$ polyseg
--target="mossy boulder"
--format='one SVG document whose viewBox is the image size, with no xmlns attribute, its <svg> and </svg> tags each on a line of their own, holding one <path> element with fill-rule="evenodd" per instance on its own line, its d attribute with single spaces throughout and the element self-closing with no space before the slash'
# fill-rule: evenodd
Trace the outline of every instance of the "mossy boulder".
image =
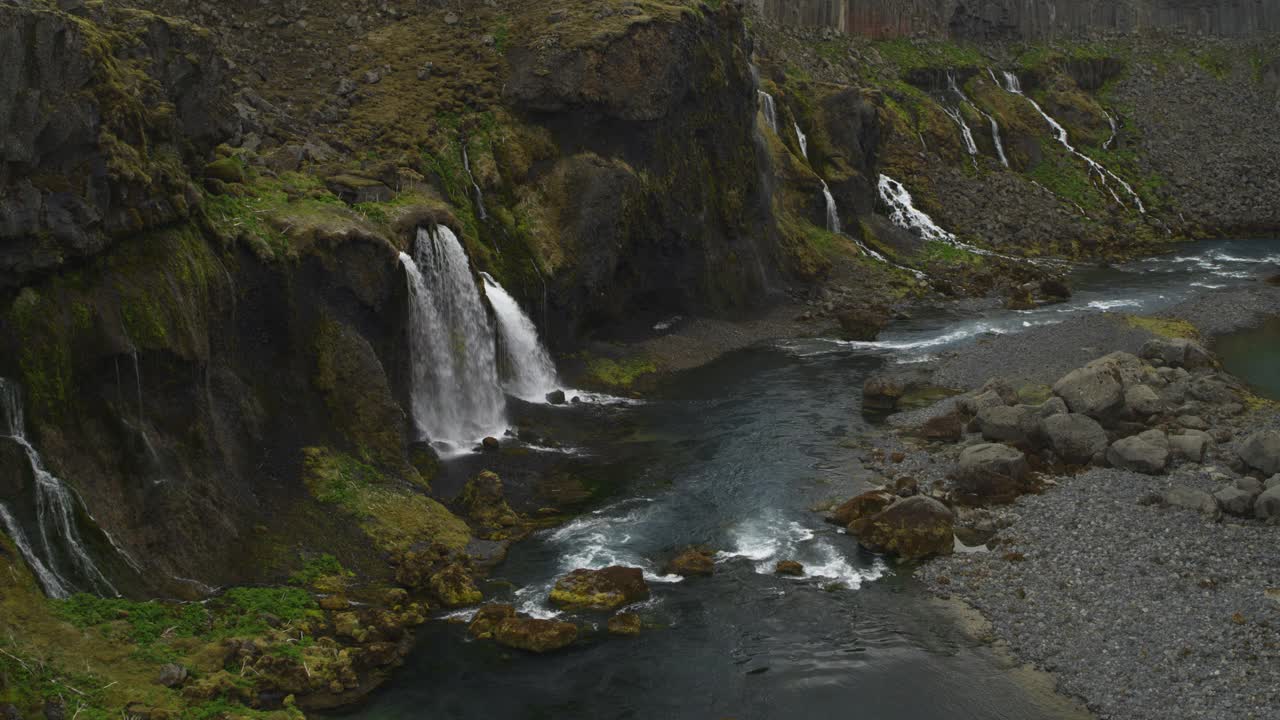
<svg viewBox="0 0 1280 720">
<path fill-rule="evenodd" d="M 502 481 L 498 475 L 486 469 L 467 482 L 459 499 L 459 505 L 465 517 L 481 527 L 492 529 L 511 527 L 519 523 L 519 518 L 506 502 Z"/>
<path fill-rule="evenodd" d="M 612 566 L 597 570 L 578 569 L 559 579 L 549 595 L 552 604 L 569 609 L 612 610 L 649 597 L 649 589 L 640 568 L 619 566 Z"/>
<path fill-rule="evenodd" d="M 607 630 L 609 634 L 621 636 L 636 636 L 641 632 L 642 626 L 642 621 L 639 615 L 632 613 L 618 613 L 609 619 L 607 623 Z"/>
<path fill-rule="evenodd" d="M 848 528 L 856 534 L 858 528 L 864 520 L 882 511 L 891 505 L 898 499 L 895 494 L 884 490 L 872 490 L 861 494 L 845 502 L 832 511 L 829 518 L 831 522 Z"/>
<path fill-rule="evenodd" d="M 492 639 L 499 625 L 506 620 L 515 618 L 517 614 L 514 607 L 509 604 L 490 604 L 479 609 L 468 626 L 468 631 L 471 636 L 477 639 Z"/>
<path fill-rule="evenodd" d="M 470 572 L 460 563 L 451 563 L 431 576 L 428 582 L 428 586 L 433 594 L 441 604 L 447 607 L 460 607 L 478 603 L 483 599 L 483 595 L 477 588 Z"/>
<path fill-rule="evenodd" d="M 666 573 L 679 575 L 683 577 L 706 576 L 713 574 L 714 570 L 714 556 L 712 552 L 704 548 L 691 547 L 685 550 L 672 559 L 666 567 Z"/>
<path fill-rule="evenodd" d="M 782 575 L 797 577 L 805 575 L 804 567 L 800 562 L 792 560 L 781 560 L 776 563 L 775 568 L 775 574 Z"/>
<path fill-rule="evenodd" d="M 578 629 L 574 624 L 561 621 L 520 616 L 506 618 L 498 623 L 493 632 L 493 638 L 500 644 L 504 646 L 537 653 L 549 652 L 563 648 L 573 643 L 577 639 Z"/>
<path fill-rule="evenodd" d="M 872 551 L 891 554 L 908 561 L 921 559 L 930 556 L 950 553 L 954 546 L 954 516 L 951 510 L 937 500 L 924 496 L 915 496 L 898 501 L 865 521 L 857 535 L 859 542 Z"/>
<path fill-rule="evenodd" d="M 245 168 L 238 159 L 231 157 L 223 157 L 206 164 L 203 175 L 207 178 L 230 184 L 237 184 L 244 183 L 246 179 Z"/>
</svg>

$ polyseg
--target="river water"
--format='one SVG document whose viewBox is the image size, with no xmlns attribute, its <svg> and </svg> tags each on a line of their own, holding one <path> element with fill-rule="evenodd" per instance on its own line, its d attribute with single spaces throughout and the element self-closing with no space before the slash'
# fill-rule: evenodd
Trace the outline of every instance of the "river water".
<svg viewBox="0 0 1280 720">
<path fill-rule="evenodd" d="M 619 466 L 618 489 L 605 505 L 516 545 L 485 588 L 487 596 L 544 617 L 555 613 L 544 601 L 554 579 L 574 568 L 625 564 L 645 568 L 654 596 L 636 609 L 647 626 L 637 639 L 612 638 L 603 633 L 604 615 L 565 616 L 585 628 L 577 645 L 549 656 L 528 655 L 467 639 L 464 623 L 440 621 L 422 627 L 418 648 L 395 679 L 350 717 L 384 720 L 407 718 L 807 718 L 811 717 L 1036 719 L 1075 717 L 1055 699 L 1018 681 L 991 651 L 970 641 L 910 577 L 910 568 L 897 568 L 865 550 L 810 509 L 825 500 L 849 498 L 875 479 L 859 462 L 859 438 L 876 431 L 860 414 L 860 388 L 867 374 L 886 363 L 916 361 L 989 332 L 1012 332 L 1090 311 L 1152 312 L 1214 287 L 1253 283 L 1259 264 L 1280 262 L 1280 241 L 1237 241 L 1214 244 L 1121 267 L 1077 272 L 1072 301 L 1024 312 L 994 309 L 941 313 L 892 328 L 875 344 L 816 340 L 778 342 L 736 353 L 676 378 L 645 403 L 624 409 L 631 432 L 592 453 L 630 458 Z M 715 576 L 682 580 L 662 575 L 662 563 L 687 545 L 705 545 L 719 552 Z M 809 575 L 786 579 L 771 572 L 781 559 L 799 560 Z"/>
</svg>

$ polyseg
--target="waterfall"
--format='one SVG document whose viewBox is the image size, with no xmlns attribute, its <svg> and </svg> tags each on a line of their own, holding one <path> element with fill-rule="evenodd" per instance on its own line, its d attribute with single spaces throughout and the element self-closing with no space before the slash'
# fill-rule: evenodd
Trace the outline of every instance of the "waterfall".
<svg viewBox="0 0 1280 720">
<path fill-rule="evenodd" d="M 878 183 L 879 196 L 890 211 L 890 218 L 893 223 L 918 235 L 928 241 L 938 241 L 974 254 L 993 256 L 1015 260 L 1020 259 L 981 248 L 961 241 L 953 234 L 940 227 L 924 212 L 914 207 L 912 196 L 901 183 L 881 173 Z"/>
<path fill-rule="evenodd" d="M 1107 181 L 1109 177 L 1119 183 L 1134 201 L 1140 213 L 1145 214 L 1145 208 L 1140 198 L 1128 183 L 1111 172 L 1089 157 L 1079 151 L 1070 144 L 1067 131 L 1063 126 L 1045 112 L 1036 101 L 1022 92 L 1019 81 L 1016 75 L 1008 71 L 1004 71 L 1007 91 L 1024 97 L 1048 123 L 1059 143 L 1065 147 L 1069 152 L 1083 160 L 1097 176 L 1100 180 L 1103 187 L 1107 189 L 1118 204 L 1124 205 L 1123 201 Z"/>
<path fill-rule="evenodd" d="M 68 570 L 87 580 L 92 589 L 115 595 L 116 590 L 94 563 L 76 526 L 75 499 L 65 484 L 46 469 L 38 452 L 26 437 L 21 395 L 17 385 L 0 377 L 0 407 L 4 424 L 0 429 L 0 436 L 14 442 L 24 450 L 34 479 L 34 500 L 38 547 L 30 543 L 17 520 L 6 506 L 0 503 L 0 519 L 49 596 L 66 598 L 74 588 L 67 575 Z"/>
<path fill-rule="evenodd" d="M 540 341 L 534 324 L 518 303 L 496 280 L 486 273 L 480 273 L 486 288 L 486 294 L 493 309 L 497 322 L 499 343 L 505 352 L 507 376 L 504 386 L 509 394 L 531 402 L 544 402 L 547 394 L 559 387 L 554 364 L 549 354 Z"/>
<path fill-rule="evenodd" d="M 462 142 L 462 157 L 465 171 L 470 182 L 471 183 L 480 220 L 487 220 L 487 215 L 482 192 L 472 173 L 465 141 Z"/>
<path fill-rule="evenodd" d="M 1003 166 L 1009 167 L 1009 163 L 1003 147 L 998 124 L 995 118 L 984 111 L 980 111 L 989 121 L 992 135 L 993 143 L 998 155 L 998 157 Z"/>
<path fill-rule="evenodd" d="M 1117 134 L 1117 122 L 1114 116 L 1104 110 L 1103 112 L 1109 124 L 1110 130 L 1110 137 L 1103 143 L 1102 147 L 1104 150 L 1109 149 L 1116 138 Z"/>
<path fill-rule="evenodd" d="M 957 124 L 960 129 L 963 142 L 968 153 L 974 161 L 976 165 L 977 146 L 970 129 L 965 122 L 959 109 L 946 106 L 942 106 L 942 110 Z"/>
<path fill-rule="evenodd" d="M 485 436 L 501 434 L 505 427 L 505 403 L 498 380 L 494 333 L 461 243 L 449 228 L 441 225 L 419 229 L 414 245 L 414 256 L 402 253 L 399 257 L 408 281 L 411 305 L 408 331 L 411 367 L 412 415 L 418 430 L 429 440 L 462 450 Z"/>
<path fill-rule="evenodd" d="M 826 206 L 826 213 L 827 231 L 838 234 L 842 232 L 840 219 L 836 202 L 826 182 L 820 178 L 821 184 Z"/>
<path fill-rule="evenodd" d="M 798 124 L 799 123 L 793 123 L 795 132 L 802 152 L 803 157 L 807 160 L 808 159 L 807 152 L 807 137 Z"/>
<path fill-rule="evenodd" d="M 910 273 L 919 278 L 926 277 L 922 272 L 893 262 L 857 238 L 843 233 L 837 204 L 825 180 L 819 178 L 826 205 L 827 230 L 835 234 L 839 234 L 853 241 L 862 252 L 877 261 L 881 262 Z"/>
<path fill-rule="evenodd" d="M 776 134 L 778 131 L 778 125 L 775 100 L 769 93 L 763 90 L 757 90 L 760 99 L 761 107 L 767 125 Z"/>
</svg>

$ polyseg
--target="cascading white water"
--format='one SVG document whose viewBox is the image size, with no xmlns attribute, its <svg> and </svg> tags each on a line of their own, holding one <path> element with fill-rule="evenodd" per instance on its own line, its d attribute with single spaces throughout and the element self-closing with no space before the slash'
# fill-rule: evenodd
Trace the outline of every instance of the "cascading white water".
<svg viewBox="0 0 1280 720">
<path fill-rule="evenodd" d="M 778 131 L 778 125 L 775 100 L 769 93 L 763 90 L 757 90 L 760 100 L 761 108 L 767 125 L 776 134 Z"/>
<path fill-rule="evenodd" d="M 21 394 L 17 384 L 0 377 L 0 416 L 4 421 L 0 436 L 14 442 L 24 450 L 34 479 L 35 518 L 40 547 L 30 545 L 20 525 L 9 509 L 0 504 L 0 518 L 20 551 L 48 594 L 53 597 L 66 597 L 74 587 L 68 576 L 67 564 L 80 577 L 87 581 L 94 590 L 116 595 L 116 590 L 94 563 L 76 526 L 75 499 L 63 482 L 46 469 L 38 452 L 26 437 Z"/>
<path fill-rule="evenodd" d="M 480 273 L 486 288 L 486 294 L 493 309 L 497 321 L 499 344 L 504 351 L 507 370 L 504 386 L 508 393 L 530 402 L 544 402 L 547 394 L 559 388 L 554 362 L 540 341 L 534 324 L 518 303 L 496 280 L 486 273 Z"/>
<path fill-rule="evenodd" d="M 1118 129 L 1116 119 L 1108 112 L 1104 110 L 1103 112 L 1108 122 L 1110 129 L 1110 137 L 1103 143 L 1102 147 L 1104 150 L 1109 149 L 1116 138 Z"/>
<path fill-rule="evenodd" d="M 868 256 L 878 261 L 908 272 L 919 278 L 925 277 L 924 273 L 914 269 L 894 263 L 856 237 L 843 233 L 837 204 L 825 180 L 819 178 L 826 205 L 827 231 L 842 235 L 852 240 L 859 249 Z"/>
<path fill-rule="evenodd" d="M 1010 259 L 1017 259 L 960 241 L 956 236 L 937 225 L 930 216 L 914 206 L 912 196 L 901 183 L 881 173 L 878 182 L 878 189 L 880 198 L 890 210 L 890 219 L 894 224 L 917 234 L 925 240 L 942 242 L 974 254 L 995 256 Z"/>
<path fill-rule="evenodd" d="M 963 142 L 967 151 L 976 164 L 976 156 L 978 151 L 975 140 L 970 129 L 964 119 L 962 114 L 959 109 L 946 106 L 942 106 L 943 111 L 956 123 L 960 130 Z"/>
<path fill-rule="evenodd" d="M 826 207 L 826 217 L 827 231 L 838 234 L 842 232 L 840 219 L 836 202 L 826 182 L 820 178 L 823 193 Z"/>
<path fill-rule="evenodd" d="M 443 225 L 418 229 L 413 256 L 402 253 L 400 259 L 408 280 L 411 307 L 408 330 L 411 366 L 412 416 L 420 432 L 431 441 L 456 449 L 464 449 L 485 436 L 500 435 L 505 428 L 505 402 L 498 379 L 494 334 L 464 250 L 455 233 Z"/>
<path fill-rule="evenodd" d="M 1133 200 L 1140 213 L 1145 214 L 1145 208 L 1140 198 L 1129 184 L 1091 158 L 1079 151 L 1070 144 L 1067 131 L 1063 126 L 1045 112 L 1036 101 L 1022 92 L 1017 76 L 1011 72 L 1004 70 L 1005 88 L 1008 92 L 1019 95 L 1026 99 L 1048 123 L 1059 143 L 1065 147 L 1069 152 L 1083 160 L 1097 176 L 1119 205 L 1125 204 L 1108 182 L 1108 178 L 1115 180 Z"/>
<path fill-rule="evenodd" d="M 794 123 L 794 127 L 800 147 L 801 148 L 803 157 L 807 160 L 808 159 L 807 152 L 807 137 L 798 124 L 799 123 Z"/>
<path fill-rule="evenodd" d="M 470 167 L 468 154 L 465 142 L 462 142 L 462 157 L 465 171 L 470 182 L 475 196 L 475 200 L 479 217 L 482 221 L 487 219 L 487 214 L 481 189 L 475 179 Z"/>
<path fill-rule="evenodd" d="M 1003 166 L 1009 167 L 1009 163 L 1003 147 L 998 123 L 994 117 L 984 111 L 980 111 L 989 121 L 994 146 L 997 152 L 998 157 Z"/>
</svg>

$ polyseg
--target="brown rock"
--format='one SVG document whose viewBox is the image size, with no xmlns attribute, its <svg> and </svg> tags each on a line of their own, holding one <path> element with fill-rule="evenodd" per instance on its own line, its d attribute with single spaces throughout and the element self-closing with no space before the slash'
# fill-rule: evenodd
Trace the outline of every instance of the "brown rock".
<svg viewBox="0 0 1280 720">
<path fill-rule="evenodd" d="M 923 437 L 928 439 L 955 442 L 962 438 L 964 422 L 959 413 L 952 413 L 934 417 L 929 419 L 920 427 L 919 434 Z"/>
<path fill-rule="evenodd" d="M 882 490 L 872 490 L 855 497 L 836 508 L 831 514 L 830 521 L 842 526 L 849 527 L 854 523 L 880 512 L 896 501 L 897 497 L 892 493 Z"/>
<path fill-rule="evenodd" d="M 503 484 L 499 476 L 491 471 L 485 470 L 467 482 L 459 499 L 459 504 L 466 518 L 482 526 L 492 528 L 510 527 L 518 523 L 519 519 L 505 499 Z"/>
<path fill-rule="evenodd" d="M 889 553 L 905 560 L 915 560 L 937 554 L 949 554 L 954 546 L 953 526 L 954 516 L 950 509 L 936 500 L 925 496 L 915 496 L 900 501 L 868 519 L 856 534 L 861 544 L 874 551 Z"/>
<path fill-rule="evenodd" d="M 776 563 L 775 570 L 776 574 L 792 576 L 803 576 L 805 572 L 802 564 L 793 560 L 783 560 Z"/>
<path fill-rule="evenodd" d="M 493 637 L 499 644 L 509 647 L 537 653 L 549 652 L 568 646 L 576 640 L 578 635 L 578 628 L 571 623 L 561 621 L 537 619 L 521 616 L 515 616 L 501 620 L 493 631 Z"/>
<path fill-rule="evenodd" d="M 624 636 L 634 636 L 639 634 L 642 628 L 642 623 L 639 615 L 632 613 L 619 613 L 610 618 L 607 623 L 607 630 L 610 634 Z"/>
<path fill-rule="evenodd" d="M 714 573 L 714 555 L 709 551 L 702 548 L 688 548 L 682 552 L 669 562 L 665 571 L 670 574 L 676 574 L 684 577 L 699 576 L 708 576 Z"/>
<path fill-rule="evenodd" d="M 627 604 L 649 598 L 649 590 L 640 568 L 617 566 L 611 566 L 598 570 L 578 569 L 559 579 L 550 594 L 551 602 L 562 607 L 580 609 L 612 610 Z"/>
<path fill-rule="evenodd" d="M 507 619 L 516 617 L 515 608 L 509 604 L 489 604 L 479 609 L 468 627 L 469 634 L 478 639 L 492 639 L 498 626 Z"/>
</svg>

